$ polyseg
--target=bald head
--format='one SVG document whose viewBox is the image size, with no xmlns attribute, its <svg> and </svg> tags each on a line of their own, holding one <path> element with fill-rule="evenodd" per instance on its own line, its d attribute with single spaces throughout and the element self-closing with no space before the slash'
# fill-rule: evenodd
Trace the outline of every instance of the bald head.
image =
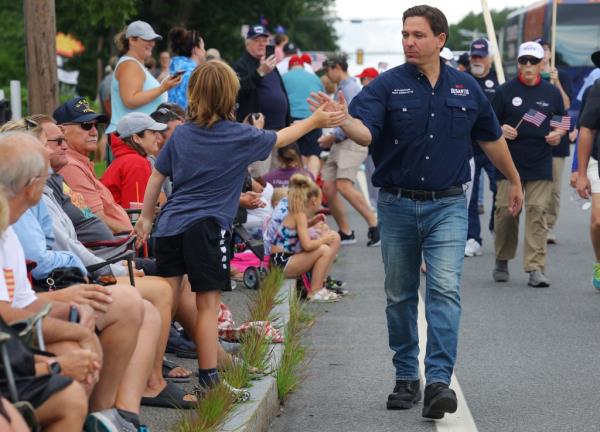
<svg viewBox="0 0 600 432">
<path fill-rule="evenodd" d="M 0 134 L 0 184 L 4 189 L 8 197 L 13 197 L 20 193 L 34 178 L 41 176 L 45 176 L 48 170 L 48 154 L 39 140 L 31 134 L 23 132 L 9 132 Z"/>
</svg>

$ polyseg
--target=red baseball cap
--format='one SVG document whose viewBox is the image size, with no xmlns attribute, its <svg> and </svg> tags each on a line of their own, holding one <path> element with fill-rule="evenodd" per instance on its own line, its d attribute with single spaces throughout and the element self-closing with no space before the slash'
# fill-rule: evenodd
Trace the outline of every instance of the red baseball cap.
<svg viewBox="0 0 600 432">
<path fill-rule="evenodd" d="M 305 63 L 312 64 L 312 59 L 311 55 L 307 53 L 303 53 L 301 56 L 301 60 Z"/>
<path fill-rule="evenodd" d="M 358 75 L 356 75 L 356 77 L 361 78 L 374 78 L 378 77 L 379 73 L 375 68 L 371 67 L 367 68 L 366 68 Z"/>
<path fill-rule="evenodd" d="M 294 55 L 290 57 L 289 62 L 289 66 L 288 66 L 290 69 L 295 66 L 303 66 L 304 63 L 301 57 L 297 55 Z"/>
</svg>

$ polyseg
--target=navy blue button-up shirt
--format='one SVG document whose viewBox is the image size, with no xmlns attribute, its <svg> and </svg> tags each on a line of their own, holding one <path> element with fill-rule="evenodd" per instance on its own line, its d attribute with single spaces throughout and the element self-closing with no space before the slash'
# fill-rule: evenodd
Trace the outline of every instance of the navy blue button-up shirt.
<svg viewBox="0 0 600 432">
<path fill-rule="evenodd" d="M 361 120 L 372 134 L 373 158 L 376 167 L 373 177 L 373 185 L 380 187 L 396 187 L 419 190 L 438 191 L 464 184 L 470 180 L 469 159 L 472 153 L 471 140 L 494 141 L 501 137 L 502 131 L 488 100 L 475 80 L 469 75 L 442 64 L 439 79 L 433 89 L 429 81 L 414 65 L 407 63 L 385 72 L 363 89 L 350 104 L 350 112 L 352 116 Z"/>
</svg>

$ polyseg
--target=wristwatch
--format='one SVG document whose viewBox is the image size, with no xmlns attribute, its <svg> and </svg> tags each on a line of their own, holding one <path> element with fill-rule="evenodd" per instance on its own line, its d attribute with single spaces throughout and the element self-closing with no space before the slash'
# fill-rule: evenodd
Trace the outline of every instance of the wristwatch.
<svg viewBox="0 0 600 432">
<path fill-rule="evenodd" d="M 48 359 L 47 362 L 49 373 L 53 375 L 57 375 L 61 373 L 62 369 L 59 363 L 56 359 Z"/>
</svg>

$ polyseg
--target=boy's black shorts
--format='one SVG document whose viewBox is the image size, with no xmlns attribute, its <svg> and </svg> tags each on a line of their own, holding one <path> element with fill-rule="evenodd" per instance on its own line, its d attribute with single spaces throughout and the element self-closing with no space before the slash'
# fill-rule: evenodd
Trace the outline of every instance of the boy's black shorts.
<svg viewBox="0 0 600 432">
<path fill-rule="evenodd" d="M 223 230 L 214 218 L 206 218 L 196 222 L 183 233 L 173 236 L 155 238 L 155 251 L 158 275 L 164 277 L 181 276 L 187 273 L 193 292 L 203 292 L 226 289 L 230 288 L 230 245 L 231 235 L 229 231 Z"/>
</svg>

